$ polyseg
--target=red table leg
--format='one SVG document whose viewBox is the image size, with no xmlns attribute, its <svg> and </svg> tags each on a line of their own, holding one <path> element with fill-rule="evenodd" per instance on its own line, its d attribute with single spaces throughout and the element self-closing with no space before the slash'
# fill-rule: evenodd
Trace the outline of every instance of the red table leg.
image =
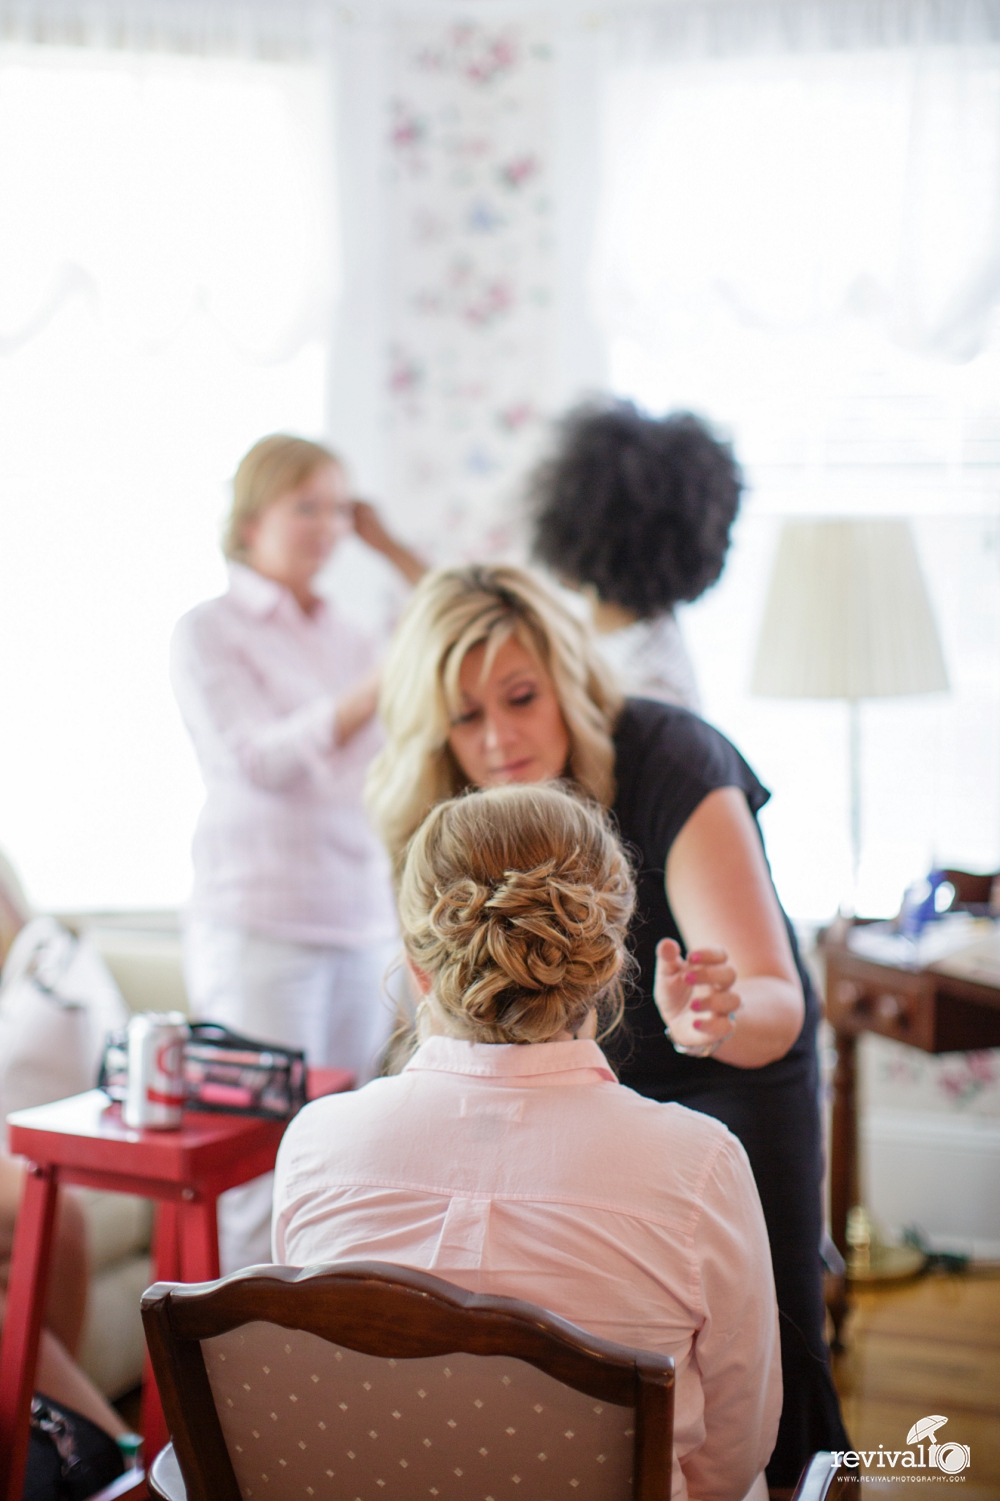
<svg viewBox="0 0 1000 1501">
<path fill-rule="evenodd" d="M 219 1278 L 220 1271 L 216 1199 L 191 1196 L 179 1205 L 179 1238 L 183 1282 L 211 1281 Z"/>
<path fill-rule="evenodd" d="M 155 1243 L 154 1257 L 156 1281 L 181 1281 L 181 1267 L 179 1221 L 179 1207 L 174 1201 L 162 1200 L 156 1206 Z"/>
<path fill-rule="evenodd" d="M 28 1165 L 24 1195 L 18 1212 L 9 1276 L 0 1357 L 0 1501 L 21 1501 L 28 1438 L 29 1418 L 53 1237 L 58 1185 L 57 1168 Z"/>
<path fill-rule="evenodd" d="M 198 1198 L 193 1195 L 177 1203 L 162 1200 L 157 1207 L 155 1255 L 157 1281 L 196 1282 L 214 1280 L 219 1277 L 219 1257 L 216 1200 Z M 147 1470 L 155 1457 L 170 1439 L 147 1351 L 144 1369 L 142 1420 L 144 1443 L 144 1462 Z"/>
</svg>

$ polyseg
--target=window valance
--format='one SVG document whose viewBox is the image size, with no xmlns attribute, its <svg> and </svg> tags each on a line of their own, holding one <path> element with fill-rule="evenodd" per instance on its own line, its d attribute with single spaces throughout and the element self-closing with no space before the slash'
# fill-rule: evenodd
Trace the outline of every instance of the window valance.
<svg viewBox="0 0 1000 1501">
<path fill-rule="evenodd" d="M 972 45 L 1000 41 L 1000 0 L 678 0 L 674 3 L 630 4 L 608 6 L 619 52 L 647 61 L 673 57 L 761 55 L 794 52 L 848 51 L 933 45 Z"/>
<path fill-rule="evenodd" d="M 1000 0 L 644 0 L 479 0 L 474 19 L 488 24 L 530 17 L 565 32 L 583 32 L 618 56 L 656 58 L 772 54 L 794 51 L 839 51 L 901 46 L 1000 43 Z M 331 45 L 339 32 L 383 26 L 401 18 L 470 21 L 469 7 L 452 0 L 0 0 L 0 42 L 7 41 L 203 55 L 240 55 L 277 60 L 310 55 Z"/>
<path fill-rule="evenodd" d="M 236 56 L 279 61 L 307 58 L 326 46 L 335 21 L 336 7 L 311 0 L 0 0 L 0 42 L 40 45 L 95 47 L 124 51 L 170 53 L 199 56 Z"/>
</svg>

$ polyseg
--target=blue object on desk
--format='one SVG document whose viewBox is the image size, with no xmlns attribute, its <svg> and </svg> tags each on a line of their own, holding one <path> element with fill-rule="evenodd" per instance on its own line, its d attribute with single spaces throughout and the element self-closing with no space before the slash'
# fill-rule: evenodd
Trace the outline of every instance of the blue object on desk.
<svg viewBox="0 0 1000 1501">
<path fill-rule="evenodd" d="M 939 919 L 952 907 L 956 893 L 955 888 L 942 871 L 933 869 L 927 877 L 907 888 L 896 925 L 898 931 L 908 937 L 916 938 L 928 924 Z"/>
</svg>

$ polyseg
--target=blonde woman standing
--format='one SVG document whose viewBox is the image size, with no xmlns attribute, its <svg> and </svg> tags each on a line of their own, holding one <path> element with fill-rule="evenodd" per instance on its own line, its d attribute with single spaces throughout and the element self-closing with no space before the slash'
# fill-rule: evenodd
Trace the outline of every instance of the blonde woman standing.
<svg viewBox="0 0 1000 1501">
<path fill-rule="evenodd" d="M 811 1451 L 848 1445 L 829 1368 L 820 1258 L 822 1169 L 816 1046 L 818 1002 L 772 883 L 755 817 L 769 795 L 726 737 L 682 707 L 638 698 L 623 699 L 585 628 L 539 581 L 516 567 L 477 567 L 440 571 L 426 578 L 413 596 L 386 660 L 381 701 L 387 741 L 369 777 L 369 806 L 396 861 L 432 806 L 466 789 L 567 778 L 609 810 L 636 866 L 637 906 L 631 941 L 637 967 L 636 993 L 609 1053 L 623 1083 L 655 1101 L 678 1101 L 722 1121 L 741 1140 L 751 1161 L 768 1228 L 781 1323 L 786 1404 L 767 1480 L 774 1487 L 794 1486 Z"/>
<path fill-rule="evenodd" d="M 186 979 L 194 1013 L 257 1038 L 305 1049 L 309 1062 L 351 1068 L 363 1083 L 374 1072 L 391 1023 L 381 993 L 383 976 L 399 945 L 388 864 L 361 805 L 366 768 L 382 742 L 376 719 L 378 648 L 315 590 L 316 577 L 342 538 L 352 531 L 415 582 L 424 565 L 388 534 L 371 507 L 352 499 L 344 467 L 330 449 L 300 438 L 275 434 L 258 442 L 239 464 L 224 545 L 229 570 L 229 592 L 194 609 L 179 622 L 172 645 L 172 682 L 205 779 L 206 798 L 193 843 L 194 885 L 184 933 Z M 223 1270 L 268 1258 L 270 1179 L 225 1196 L 220 1221 Z"/>
<path fill-rule="evenodd" d="M 274 1256 L 293 1265 L 370 1258 L 427 1270 L 469 1290 L 525 1298 L 604 1338 L 674 1356 L 677 1369 L 673 1498 L 723 1501 L 767 1497 L 762 1472 L 773 1446 L 781 1400 L 776 1307 L 761 1208 L 744 1151 L 729 1131 L 703 1114 L 646 1100 L 618 1083 L 594 1037 L 620 1019 L 634 891 L 630 867 L 604 814 L 556 787 L 511 785 L 448 801 L 435 807 L 409 845 L 399 891 L 401 926 L 413 980 L 421 994 L 418 1050 L 402 1074 L 306 1107 L 284 1135 L 276 1170 Z"/>
</svg>

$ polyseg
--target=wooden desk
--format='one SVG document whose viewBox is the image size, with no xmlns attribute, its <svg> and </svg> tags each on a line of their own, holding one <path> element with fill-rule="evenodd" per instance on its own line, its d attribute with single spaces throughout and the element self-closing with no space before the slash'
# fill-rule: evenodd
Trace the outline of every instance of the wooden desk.
<svg viewBox="0 0 1000 1501">
<path fill-rule="evenodd" d="M 287 1123 L 242 1116 L 185 1111 L 182 1127 L 165 1132 L 124 1126 L 120 1108 L 98 1089 L 68 1099 L 8 1116 L 10 1153 L 28 1158 L 28 1177 L 15 1231 L 0 1354 L 0 1501 L 21 1501 L 29 1416 L 59 1186 L 69 1183 L 156 1199 L 155 1280 L 211 1281 L 220 1275 L 215 1203 L 220 1193 L 271 1170 Z M 168 1438 L 148 1359 L 144 1384 L 143 1425 L 147 1466 Z M 352 1088 L 355 1078 L 345 1070 L 309 1069 L 309 1096 L 314 1098 Z"/>
<path fill-rule="evenodd" d="M 832 1238 L 843 1255 L 847 1256 L 846 1225 L 848 1212 L 858 1201 L 858 1155 L 856 1087 L 856 1041 L 861 1032 L 873 1032 L 933 1054 L 1000 1047 L 1000 986 L 969 981 L 927 969 L 887 965 L 861 956 L 840 943 L 822 942 L 819 947 L 826 966 L 826 1016 L 835 1032 L 836 1046 L 830 1169 Z"/>
</svg>

